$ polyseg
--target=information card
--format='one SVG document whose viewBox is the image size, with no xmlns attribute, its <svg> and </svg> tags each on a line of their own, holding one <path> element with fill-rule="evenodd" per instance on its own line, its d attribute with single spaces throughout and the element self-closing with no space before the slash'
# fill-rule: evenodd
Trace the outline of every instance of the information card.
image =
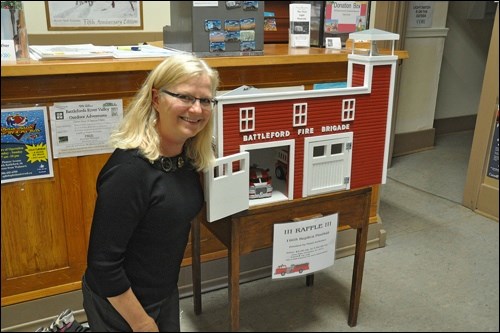
<svg viewBox="0 0 500 333">
<path fill-rule="evenodd" d="M 335 257 L 335 248 L 338 220 L 338 214 L 330 215 L 298 222 L 282 223 L 274 224 L 272 278 L 274 279 L 298 276 L 302 274 L 310 274 L 333 265 Z"/>
</svg>

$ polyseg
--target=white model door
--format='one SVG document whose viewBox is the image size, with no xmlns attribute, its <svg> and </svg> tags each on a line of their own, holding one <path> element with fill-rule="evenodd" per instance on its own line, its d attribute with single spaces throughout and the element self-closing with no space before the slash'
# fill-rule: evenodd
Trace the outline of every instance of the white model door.
<svg viewBox="0 0 500 333">
<path fill-rule="evenodd" d="M 249 152 L 242 152 L 237 154 L 216 159 L 215 166 L 205 173 L 205 198 L 207 209 L 207 221 L 212 222 L 228 216 L 235 213 L 248 209 L 249 205 Z"/>
<path fill-rule="evenodd" d="M 352 149 L 352 140 L 353 136 L 352 132 L 308 138 L 305 141 L 304 164 L 304 181 L 303 192 L 304 196 L 308 196 L 337 191 L 341 190 L 350 189 L 350 184 Z"/>
</svg>

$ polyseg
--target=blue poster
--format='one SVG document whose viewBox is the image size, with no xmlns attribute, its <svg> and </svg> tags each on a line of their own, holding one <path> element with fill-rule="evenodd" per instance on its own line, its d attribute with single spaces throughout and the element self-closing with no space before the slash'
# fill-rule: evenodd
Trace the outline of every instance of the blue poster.
<svg viewBox="0 0 500 333">
<path fill-rule="evenodd" d="M 497 109 L 497 114 L 495 128 L 491 147 L 487 175 L 490 177 L 499 180 L 499 114 Z"/>
<path fill-rule="evenodd" d="M 1 184 L 5 183 L 40 178 L 53 177 L 53 171 L 52 160 L 48 130 L 47 107 L 29 107 L 23 108 L 1 109 Z"/>
</svg>

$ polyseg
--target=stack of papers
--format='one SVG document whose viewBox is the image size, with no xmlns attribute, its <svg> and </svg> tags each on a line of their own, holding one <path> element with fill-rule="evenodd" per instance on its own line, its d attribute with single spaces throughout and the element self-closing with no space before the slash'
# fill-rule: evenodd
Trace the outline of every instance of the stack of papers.
<svg viewBox="0 0 500 333">
<path fill-rule="evenodd" d="M 96 46 L 92 44 L 80 44 L 76 45 L 30 45 L 30 54 L 33 59 L 37 60 L 60 59 L 76 59 L 99 58 L 113 58 L 113 48 L 108 46 Z"/>
<path fill-rule="evenodd" d="M 30 54 L 32 59 L 37 60 L 75 59 L 104 58 L 115 58 L 119 59 L 132 58 L 138 58 L 165 57 L 184 52 L 179 50 L 166 49 L 150 45 L 130 46 L 122 46 L 118 47 L 114 46 L 96 46 L 92 44 L 78 44 L 76 45 L 34 45 L 30 46 Z"/>
</svg>

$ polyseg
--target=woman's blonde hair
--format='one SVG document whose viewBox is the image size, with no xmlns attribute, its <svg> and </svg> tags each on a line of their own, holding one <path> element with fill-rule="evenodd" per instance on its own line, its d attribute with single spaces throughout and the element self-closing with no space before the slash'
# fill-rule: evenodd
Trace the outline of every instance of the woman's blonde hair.
<svg viewBox="0 0 500 333">
<path fill-rule="evenodd" d="M 210 67 L 202 60 L 191 54 L 183 54 L 168 57 L 154 69 L 150 73 L 126 111 L 123 119 L 116 130 L 111 135 L 110 140 L 112 147 L 124 149 L 138 149 L 143 156 L 152 162 L 160 157 L 160 139 L 156 129 L 157 113 L 152 104 L 152 90 L 172 87 L 201 75 L 207 75 L 211 82 L 212 96 L 215 96 L 219 83 L 218 72 Z M 212 163 L 214 156 L 212 144 L 214 117 L 211 116 L 209 122 L 196 136 L 189 139 L 185 142 L 184 150 L 188 158 L 190 158 L 198 171 L 206 170 Z"/>
</svg>

